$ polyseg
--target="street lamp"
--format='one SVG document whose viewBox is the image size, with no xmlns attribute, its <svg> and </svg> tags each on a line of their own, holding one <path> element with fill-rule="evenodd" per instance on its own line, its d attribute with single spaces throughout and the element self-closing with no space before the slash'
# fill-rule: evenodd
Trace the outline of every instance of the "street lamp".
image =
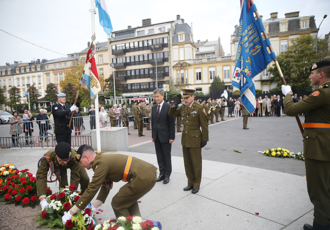
<svg viewBox="0 0 330 230">
<path fill-rule="evenodd" d="M 158 89 L 158 80 L 157 65 L 157 60 L 155 56 L 154 60 L 155 58 L 156 68 L 156 89 Z M 148 44 L 151 48 L 154 53 L 154 45 L 153 47 L 152 45 L 148 43 Z M 156 53 L 153 54 L 155 54 L 156 57 Z"/>
<path fill-rule="evenodd" d="M 316 40 L 316 55 L 317 53 L 317 47 L 318 37 L 318 33 L 321 25 L 323 21 L 327 16 L 326 14 L 325 14 L 318 28 Z"/>
<path fill-rule="evenodd" d="M 27 91 L 28 95 L 28 105 L 29 111 L 31 111 L 30 106 L 30 93 L 28 92 Z M 27 88 L 31 87 L 30 86 L 30 84 L 26 84 Z"/>
<path fill-rule="evenodd" d="M 110 65 L 113 69 L 113 77 L 114 91 L 114 101 L 113 106 L 116 102 L 116 96 L 115 81 L 115 65 L 116 64 L 112 63 Z"/>
</svg>

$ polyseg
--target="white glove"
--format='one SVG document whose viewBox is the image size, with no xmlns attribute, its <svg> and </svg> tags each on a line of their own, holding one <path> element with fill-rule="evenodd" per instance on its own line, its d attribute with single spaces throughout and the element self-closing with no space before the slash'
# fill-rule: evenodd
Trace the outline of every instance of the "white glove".
<svg viewBox="0 0 330 230">
<path fill-rule="evenodd" d="M 71 219 L 72 215 L 70 214 L 70 210 L 65 214 L 63 215 L 62 220 L 63 225 L 65 225 L 67 221 Z"/>
<path fill-rule="evenodd" d="M 96 207 L 93 205 L 91 205 L 91 208 L 94 213 L 97 211 L 97 207 Z"/>
<path fill-rule="evenodd" d="M 77 107 L 75 106 L 77 105 L 72 105 L 70 109 L 71 112 L 75 111 Z"/>
<path fill-rule="evenodd" d="M 292 86 L 286 85 L 282 85 L 281 89 L 282 87 L 282 93 L 286 96 L 290 91 L 292 96 L 293 93 L 291 87 Z"/>
<path fill-rule="evenodd" d="M 47 199 L 45 199 L 40 202 L 40 203 L 42 211 L 44 210 L 44 209 L 48 204 L 46 200 Z"/>
</svg>

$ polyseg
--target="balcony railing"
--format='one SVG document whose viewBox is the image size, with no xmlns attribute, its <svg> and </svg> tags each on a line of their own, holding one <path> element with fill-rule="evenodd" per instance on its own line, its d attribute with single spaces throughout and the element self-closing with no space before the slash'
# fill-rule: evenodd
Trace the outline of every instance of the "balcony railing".
<svg viewBox="0 0 330 230">
<path fill-rule="evenodd" d="M 149 60 L 150 64 L 152 65 L 156 65 L 156 61 L 158 65 L 159 64 L 164 64 L 164 59 L 162 58 L 158 58 L 155 60 L 156 59 Z"/>
<path fill-rule="evenodd" d="M 164 77 L 164 73 L 157 73 L 157 79 L 163 79 Z M 152 79 L 156 79 L 156 73 L 152 73 L 151 75 L 150 73 L 150 78 Z"/>
<path fill-rule="evenodd" d="M 126 50 L 124 49 L 120 49 L 122 50 L 112 50 L 112 54 L 115 55 L 122 55 L 126 54 Z"/>
<path fill-rule="evenodd" d="M 127 64 L 125 63 L 117 63 L 115 66 L 116 70 L 118 68 L 126 68 Z"/>
<path fill-rule="evenodd" d="M 151 45 L 149 46 L 150 50 L 159 50 L 163 49 L 164 45 L 163 47 L 163 44 L 153 44 L 155 45 Z"/>
</svg>

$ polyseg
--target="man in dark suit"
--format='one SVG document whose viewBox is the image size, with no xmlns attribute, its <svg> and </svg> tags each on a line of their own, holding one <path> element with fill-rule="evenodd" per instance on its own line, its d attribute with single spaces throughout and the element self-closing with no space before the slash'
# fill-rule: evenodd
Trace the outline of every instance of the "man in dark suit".
<svg viewBox="0 0 330 230">
<path fill-rule="evenodd" d="M 280 95 L 277 95 L 277 98 L 276 98 L 274 103 L 276 111 L 276 116 L 279 117 L 280 117 L 281 113 L 281 109 L 283 105 L 283 102 L 281 98 L 280 99 Z"/>
<path fill-rule="evenodd" d="M 160 174 L 158 178 L 157 177 L 157 182 L 164 180 L 163 183 L 165 184 L 169 183 L 170 179 L 170 175 L 172 170 L 171 161 L 171 145 L 174 141 L 175 137 L 175 118 L 168 115 L 170 109 L 170 105 L 164 101 L 164 91 L 161 89 L 156 89 L 154 92 L 154 96 L 156 103 L 152 108 L 152 140 L 155 144 L 157 159 L 159 167 Z"/>
</svg>

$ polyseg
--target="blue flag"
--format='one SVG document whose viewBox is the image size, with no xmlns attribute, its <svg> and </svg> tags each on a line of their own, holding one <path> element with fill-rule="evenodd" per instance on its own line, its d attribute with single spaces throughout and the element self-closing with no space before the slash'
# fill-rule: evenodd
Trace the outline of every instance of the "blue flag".
<svg viewBox="0 0 330 230">
<path fill-rule="evenodd" d="M 113 29 L 111 21 L 109 12 L 108 12 L 105 0 L 95 0 L 96 7 L 98 8 L 99 18 L 100 25 L 103 26 L 105 32 L 109 35 L 110 35 Z"/>
<path fill-rule="evenodd" d="M 276 59 L 276 54 L 268 52 L 267 47 L 271 44 L 268 38 L 264 40 L 261 34 L 265 29 L 260 18 L 255 19 L 253 12 L 258 10 L 255 5 L 251 5 L 249 10 L 248 4 L 248 0 L 244 0 L 243 2 L 240 20 L 239 33 L 239 41 L 236 54 L 235 66 L 232 81 L 232 85 L 240 90 L 241 104 L 252 114 L 256 107 L 256 96 L 253 78 L 261 72 L 266 69 L 268 64 L 272 61 Z"/>
</svg>

